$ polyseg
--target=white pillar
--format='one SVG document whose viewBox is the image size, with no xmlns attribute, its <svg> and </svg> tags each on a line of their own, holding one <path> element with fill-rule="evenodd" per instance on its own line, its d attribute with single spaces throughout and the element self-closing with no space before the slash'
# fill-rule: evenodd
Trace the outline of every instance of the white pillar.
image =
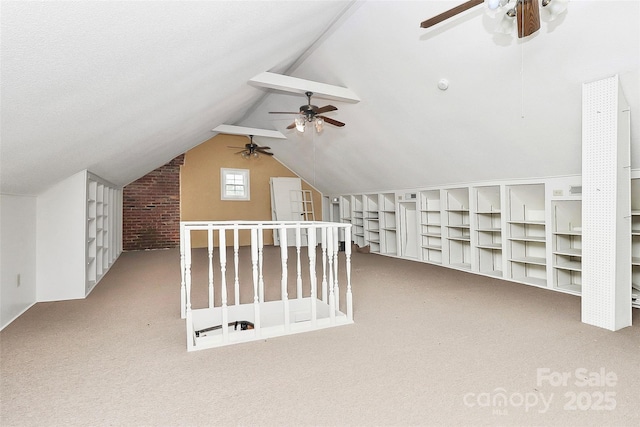
<svg viewBox="0 0 640 427">
<path fill-rule="evenodd" d="M 583 84 L 582 135 L 582 229 L 582 322 L 612 330 L 617 330 L 631 325 L 631 261 L 630 150 L 629 108 L 619 86 L 618 76 Z"/>
</svg>

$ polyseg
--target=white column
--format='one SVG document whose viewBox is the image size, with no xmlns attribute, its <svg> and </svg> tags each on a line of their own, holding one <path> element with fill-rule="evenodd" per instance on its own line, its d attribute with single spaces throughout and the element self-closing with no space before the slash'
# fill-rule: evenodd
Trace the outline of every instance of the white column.
<svg viewBox="0 0 640 427">
<path fill-rule="evenodd" d="M 631 325 L 631 230 L 630 207 L 630 149 L 629 108 L 619 86 L 618 75 L 583 85 L 582 134 L 582 188 L 582 322 L 612 330 L 617 330 Z"/>
</svg>

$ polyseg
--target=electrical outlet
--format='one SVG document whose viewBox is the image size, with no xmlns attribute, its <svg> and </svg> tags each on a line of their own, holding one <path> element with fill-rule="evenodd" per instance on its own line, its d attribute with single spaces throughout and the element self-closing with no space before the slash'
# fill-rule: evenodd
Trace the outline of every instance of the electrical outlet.
<svg viewBox="0 0 640 427">
<path fill-rule="evenodd" d="M 553 190 L 553 196 L 563 196 L 563 190 Z"/>
<path fill-rule="evenodd" d="M 19 274 L 17 274 L 17 287 L 20 287 L 21 285 L 21 275 Z"/>
</svg>

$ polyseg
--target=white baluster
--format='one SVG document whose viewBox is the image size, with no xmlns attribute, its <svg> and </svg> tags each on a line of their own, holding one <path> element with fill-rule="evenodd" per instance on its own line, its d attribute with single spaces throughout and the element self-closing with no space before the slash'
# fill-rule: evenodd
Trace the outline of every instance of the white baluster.
<svg viewBox="0 0 640 427">
<path fill-rule="evenodd" d="M 309 267 L 310 289 L 311 321 L 314 328 L 317 324 L 317 288 L 316 265 L 316 230 L 315 226 L 310 225 L 307 230 L 308 236 L 308 245 Z"/>
<path fill-rule="evenodd" d="M 301 249 L 301 234 L 300 223 L 297 223 L 295 230 L 296 249 L 297 255 L 297 270 L 296 285 L 297 299 L 302 299 L 302 288 L 301 265 L 301 261 L 300 257 Z"/>
<path fill-rule="evenodd" d="M 335 324 L 335 311 L 336 307 L 335 302 L 335 298 L 333 282 L 333 259 L 334 261 L 333 250 L 334 247 L 333 242 L 333 234 L 329 228 L 327 231 L 327 247 L 328 269 L 329 297 L 328 295 L 329 302 L 330 318 L 330 324 L 333 325 Z"/>
<path fill-rule="evenodd" d="M 221 294 L 222 316 L 222 324 L 223 342 L 228 342 L 229 335 L 228 326 L 229 321 L 228 318 L 227 293 L 226 284 L 226 230 L 222 227 L 219 231 L 219 252 L 221 272 Z"/>
<path fill-rule="evenodd" d="M 214 279 L 213 256 L 214 249 L 213 236 L 213 225 L 210 224 L 208 227 L 208 263 L 209 261 L 208 270 L 208 288 L 209 308 L 214 308 Z"/>
<path fill-rule="evenodd" d="M 287 285 L 288 283 L 287 262 L 288 258 L 287 237 L 287 230 L 283 225 L 280 229 L 280 237 L 281 260 L 282 268 L 281 291 L 281 298 L 283 303 L 284 325 L 285 331 L 289 331 L 290 327 L 290 319 L 288 295 Z"/>
<path fill-rule="evenodd" d="M 259 275 L 258 268 L 258 232 L 262 232 L 253 227 L 251 230 L 251 250 L 252 272 L 254 295 L 253 301 L 254 303 L 254 333 L 258 338 L 261 334 L 261 320 L 260 307 L 259 292 L 258 279 Z"/>
<path fill-rule="evenodd" d="M 239 241 L 238 224 L 234 224 L 233 234 L 234 238 L 234 268 L 235 272 L 234 281 L 234 301 L 236 306 L 240 304 L 239 280 L 239 276 L 238 272 L 239 268 Z"/>
<path fill-rule="evenodd" d="M 264 256 L 263 250 L 264 244 L 263 236 L 264 230 L 262 227 L 262 224 L 259 224 L 258 240 L 258 251 L 259 273 L 259 282 L 258 280 L 259 288 L 259 294 L 260 302 L 263 303 L 265 302 L 264 287 L 263 266 Z"/>
<path fill-rule="evenodd" d="M 347 308 L 346 307 L 348 320 L 353 321 L 353 303 L 352 299 L 351 278 L 351 253 L 352 249 L 350 244 L 348 244 L 351 240 L 351 225 L 347 225 L 345 229 L 345 244 L 346 266 L 345 265 L 347 280 L 346 298 Z"/>
<path fill-rule="evenodd" d="M 327 265 L 327 228 L 323 224 L 322 229 L 321 235 L 322 241 L 321 240 L 322 260 L 322 267 L 323 271 L 322 284 L 322 299 L 325 304 L 329 303 L 328 302 L 327 297 L 327 269 L 326 271 Z"/>
<path fill-rule="evenodd" d="M 186 319 L 186 297 L 185 274 L 185 245 L 184 241 L 186 232 L 184 223 L 180 222 L 180 256 L 181 278 L 181 289 L 180 293 L 181 297 L 181 308 L 180 306 L 181 314 L 181 319 Z"/>
<path fill-rule="evenodd" d="M 338 264 L 339 264 L 338 259 L 339 251 L 338 226 L 332 226 L 331 230 L 333 238 L 333 246 L 334 264 L 333 262 L 334 270 L 334 290 L 335 306 L 336 310 L 340 310 L 340 296 L 339 287 Z"/>
</svg>

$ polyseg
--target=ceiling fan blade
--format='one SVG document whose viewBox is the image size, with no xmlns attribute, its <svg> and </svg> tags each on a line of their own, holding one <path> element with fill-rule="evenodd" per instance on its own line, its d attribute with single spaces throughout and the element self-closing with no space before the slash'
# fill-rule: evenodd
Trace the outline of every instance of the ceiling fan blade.
<svg viewBox="0 0 640 427">
<path fill-rule="evenodd" d="M 227 148 L 243 149 L 246 147 L 231 146 L 227 146 Z"/>
<path fill-rule="evenodd" d="M 321 116 L 324 121 L 335 126 L 341 127 L 345 126 L 345 123 L 338 121 L 334 119 L 323 116 Z"/>
<path fill-rule="evenodd" d="M 315 112 L 317 114 L 322 114 L 327 112 L 334 111 L 338 110 L 338 108 L 334 106 L 330 105 L 326 105 L 326 106 L 316 109 Z"/>
<path fill-rule="evenodd" d="M 259 146 L 255 148 L 265 150 L 270 150 L 271 148 L 272 147 L 264 146 Z"/>
<path fill-rule="evenodd" d="M 453 8 L 433 17 L 422 22 L 420 26 L 422 28 L 428 28 L 443 21 L 484 2 L 484 0 L 471 0 Z"/>
<path fill-rule="evenodd" d="M 292 129 L 296 127 L 296 126 L 295 122 L 286 127 L 286 129 Z"/>
<path fill-rule="evenodd" d="M 239 151 L 233 154 L 240 154 L 245 152 L 247 150 L 242 150 L 240 151 Z"/>
<path fill-rule="evenodd" d="M 296 112 L 269 112 L 269 114 L 300 114 L 300 112 L 298 111 Z"/>
<path fill-rule="evenodd" d="M 273 153 L 265 151 L 260 149 L 256 149 L 256 152 L 260 152 L 259 153 L 271 156 L 273 155 Z"/>
<path fill-rule="evenodd" d="M 534 33 L 540 29 L 540 17 L 538 0 L 523 0 L 518 2 L 516 7 L 518 30 L 518 38 L 526 37 Z"/>
</svg>

